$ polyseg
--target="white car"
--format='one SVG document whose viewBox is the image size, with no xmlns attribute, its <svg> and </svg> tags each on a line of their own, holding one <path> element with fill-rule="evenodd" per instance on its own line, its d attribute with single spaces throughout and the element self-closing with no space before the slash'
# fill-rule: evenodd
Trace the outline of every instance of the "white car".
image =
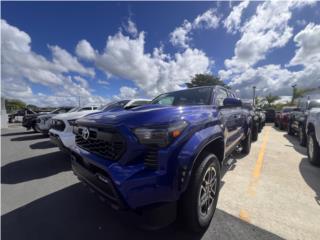
<svg viewBox="0 0 320 240">
<path fill-rule="evenodd" d="M 128 109 L 139 106 L 147 104 L 151 101 L 147 99 L 135 99 L 133 100 L 124 100 L 111 103 L 105 106 L 95 110 L 89 110 L 77 112 L 72 112 L 58 115 L 52 118 L 52 123 L 51 128 L 49 131 L 49 135 L 52 142 L 59 147 L 62 151 L 67 152 L 75 145 L 75 136 L 73 133 L 73 126 L 75 125 L 75 121 L 87 115 L 101 112 L 114 111 L 121 109 Z"/>
</svg>

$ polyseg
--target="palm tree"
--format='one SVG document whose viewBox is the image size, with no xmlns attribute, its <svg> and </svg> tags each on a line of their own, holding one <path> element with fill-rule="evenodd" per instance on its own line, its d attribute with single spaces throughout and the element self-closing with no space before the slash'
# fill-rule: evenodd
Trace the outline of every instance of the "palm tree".
<svg viewBox="0 0 320 240">
<path fill-rule="evenodd" d="M 275 96 L 271 95 L 271 93 L 269 93 L 269 95 L 266 96 L 265 99 L 267 102 L 269 107 L 271 107 L 272 104 L 276 101 L 280 99 L 280 97 L 279 96 Z"/>
</svg>

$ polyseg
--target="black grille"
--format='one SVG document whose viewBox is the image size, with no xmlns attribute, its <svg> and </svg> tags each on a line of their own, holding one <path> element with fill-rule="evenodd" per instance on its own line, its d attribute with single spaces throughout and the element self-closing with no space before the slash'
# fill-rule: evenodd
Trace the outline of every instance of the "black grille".
<svg viewBox="0 0 320 240">
<path fill-rule="evenodd" d="M 61 120 L 53 119 L 51 121 L 51 128 L 52 128 L 58 131 L 64 131 L 65 127 L 65 123 Z"/>
<path fill-rule="evenodd" d="M 158 163 L 157 159 L 158 155 L 158 147 L 156 146 L 149 146 L 148 145 L 147 150 L 144 160 L 144 165 L 149 168 L 156 169 L 158 168 Z"/>
<path fill-rule="evenodd" d="M 82 134 L 84 127 L 75 127 L 74 132 L 76 135 L 76 144 L 81 148 L 93 153 L 111 160 L 115 160 L 119 159 L 125 150 L 125 142 L 122 137 L 118 132 L 113 129 L 104 129 L 88 128 L 89 132 L 89 138 L 85 140 Z"/>
</svg>

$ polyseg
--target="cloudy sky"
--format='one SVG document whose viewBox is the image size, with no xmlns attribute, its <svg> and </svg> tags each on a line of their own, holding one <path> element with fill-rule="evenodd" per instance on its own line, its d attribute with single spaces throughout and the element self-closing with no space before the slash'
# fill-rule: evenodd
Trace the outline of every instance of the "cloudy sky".
<svg viewBox="0 0 320 240">
<path fill-rule="evenodd" d="M 300 87 L 320 87 L 320 2 L 307 1 L 255 2 L 165 2 L 161 3 L 143 2 L 94 2 L 67 3 L 63 2 L 1 2 L 2 11 L 1 28 L 1 71 L 2 95 L 9 98 L 17 98 L 38 105 L 69 105 L 77 103 L 79 96 L 82 104 L 94 103 L 98 104 L 118 99 L 141 97 L 152 98 L 161 93 L 183 88 L 196 73 L 210 73 L 218 75 L 244 98 L 250 97 L 253 85 L 257 86 L 259 96 L 270 93 L 285 96 L 291 95 L 291 85 L 295 83 Z"/>
</svg>

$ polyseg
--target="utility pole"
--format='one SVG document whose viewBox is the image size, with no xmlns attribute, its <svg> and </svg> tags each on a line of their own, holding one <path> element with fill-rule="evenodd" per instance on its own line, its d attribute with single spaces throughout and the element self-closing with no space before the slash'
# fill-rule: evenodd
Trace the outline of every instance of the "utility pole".
<svg viewBox="0 0 320 240">
<path fill-rule="evenodd" d="M 296 88 L 297 84 L 294 84 L 290 87 L 292 87 L 292 92 L 293 90 L 292 95 L 292 99 L 291 104 L 295 103 L 294 102 Z"/>
<path fill-rule="evenodd" d="M 256 90 L 256 86 L 253 86 L 253 106 L 255 106 Z"/>
<path fill-rule="evenodd" d="M 78 101 L 79 107 L 81 107 L 80 96 L 78 96 Z"/>
</svg>

